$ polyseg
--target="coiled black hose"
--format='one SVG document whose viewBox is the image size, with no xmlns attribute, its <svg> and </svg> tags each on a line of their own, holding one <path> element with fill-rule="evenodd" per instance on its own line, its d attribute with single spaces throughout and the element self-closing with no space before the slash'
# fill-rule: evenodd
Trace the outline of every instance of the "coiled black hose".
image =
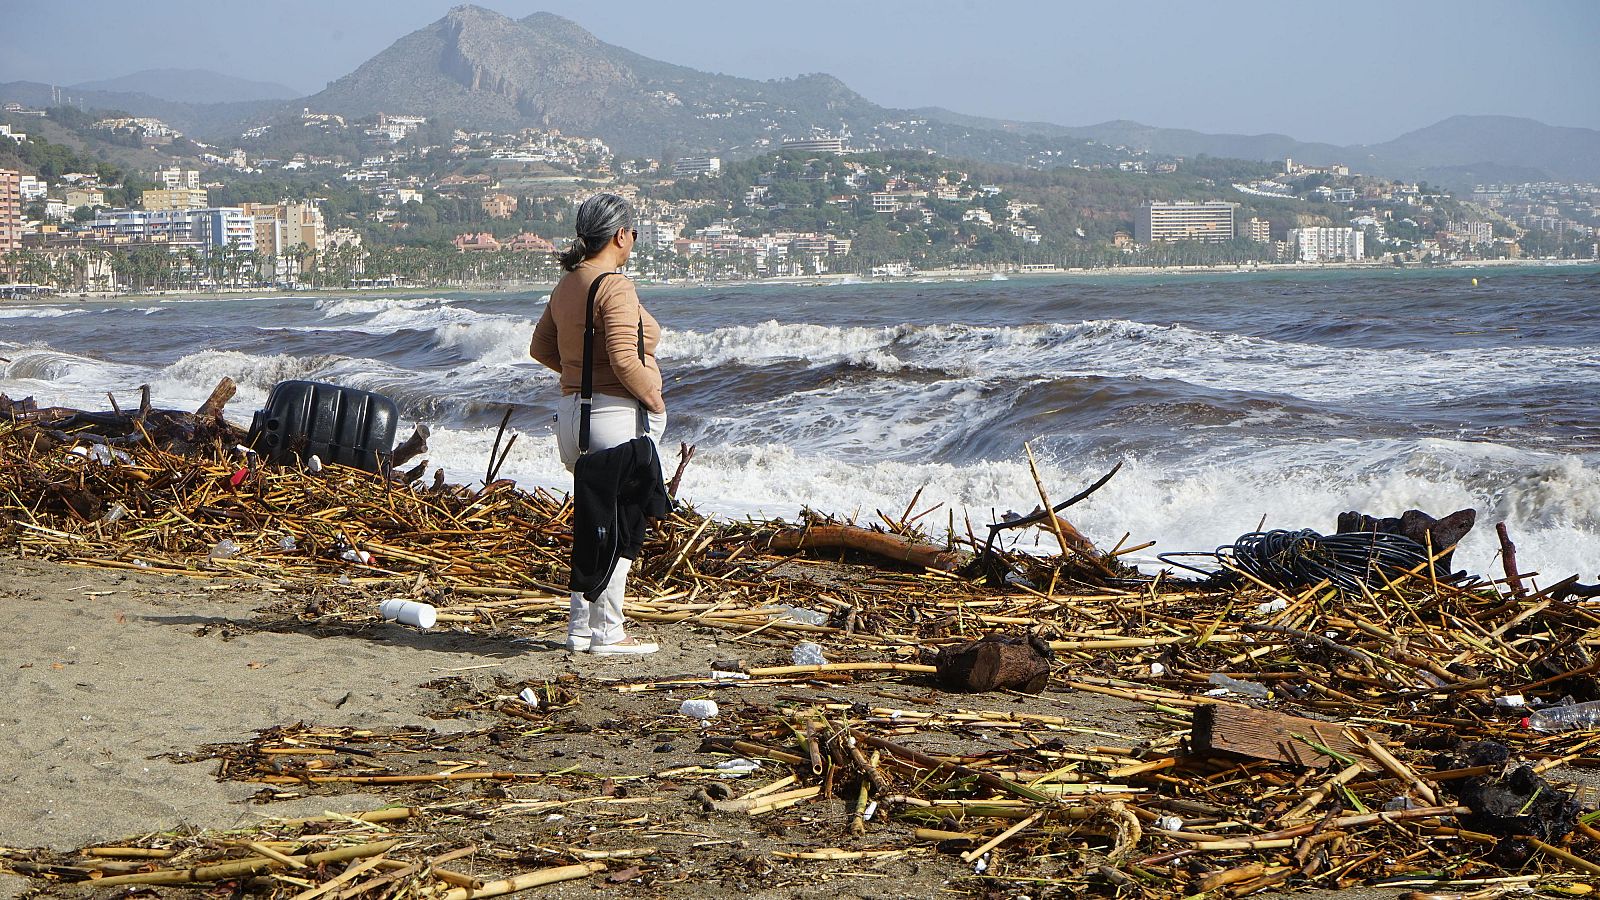
<svg viewBox="0 0 1600 900">
<path fill-rule="evenodd" d="M 1162 562 L 1215 578 L 1219 573 L 1177 561 L 1177 557 L 1209 557 L 1224 569 L 1240 570 L 1274 587 L 1293 588 L 1315 584 L 1325 579 L 1340 591 L 1356 593 L 1382 587 L 1405 572 L 1428 565 L 1429 557 L 1424 547 L 1412 539 L 1396 534 L 1366 532 L 1326 535 L 1308 529 L 1298 531 L 1276 530 L 1247 533 L 1231 544 L 1222 546 L 1211 552 L 1176 552 L 1159 555 Z"/>
</svg>

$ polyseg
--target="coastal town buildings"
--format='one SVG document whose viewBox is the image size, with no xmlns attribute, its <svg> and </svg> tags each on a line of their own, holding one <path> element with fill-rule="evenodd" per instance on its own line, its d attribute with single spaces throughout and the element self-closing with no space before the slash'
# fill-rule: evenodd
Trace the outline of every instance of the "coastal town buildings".
<svg viewBox="0 0 1600 900">
<path fill-rule="evenodd" d="M 1300 262 L 1360 261 L 1364 256 L 1364 232 L 1350 227 L 1307 227 L 1288 230 L 1288 247 L 1292 260 Z"/>
<path fill-rule="evenodd" d="M 1144 244 L 1161 241 L 1194 240 L 1210 242 L 1228 242 L 1235 238 L 1235 212 L 1238 204 L 1224 201 L 1178 201 L 1169 203 L 1159 202 L 1147 204 L 1141 207 L 1135 220 L 1135 237 L 1138 242 Z"/>
<path fill-rule="evenodd" d="M 10 275 L 8 255 L 21 248 L 22 212 L 22 205 L 19 173 L 11 170 L 0 170 L 0 274 Z"/>
<path fill-rule="evenodd" d="M 1260 243 L 1271 243 L 1271 225 L 1270 221 L 1253 216 L 1246 224 L 1245 235 L 1249 240 Z"/>
</svg>

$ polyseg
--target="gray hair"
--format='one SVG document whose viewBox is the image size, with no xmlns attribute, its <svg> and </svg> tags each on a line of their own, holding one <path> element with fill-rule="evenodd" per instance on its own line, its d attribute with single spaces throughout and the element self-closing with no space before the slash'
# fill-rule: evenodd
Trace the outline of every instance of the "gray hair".
<svg viewBox="0 0 1600 900">
<path fill-rule="evenodd" d="M 563 270 L 572 271 L 585 260 L 599 253 L 620 230 L 632 228 L 633 212 L 625 199 L 613 193 L 599 193 L 584 200 L 577 210 L 575 224 L 575 238 L 569 248 L 558 255 Z"/>
</svg>

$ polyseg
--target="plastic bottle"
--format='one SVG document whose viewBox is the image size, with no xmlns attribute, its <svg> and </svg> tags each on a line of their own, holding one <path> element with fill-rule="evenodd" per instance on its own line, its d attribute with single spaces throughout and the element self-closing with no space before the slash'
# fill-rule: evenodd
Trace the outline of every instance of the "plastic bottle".
<svg viewBox="0 0 1600 900">
<path fill-rule="evenodd" d="M 792 664 L 798 666 L 815 666 L 826 665 L 826 660 L 820 646 L 811 642 L 802 642 L 795 647 L 792 652 Z"/>
<path fill-rule="evenodd" d="M 437 622 L 437 609 L 429 604 L 397 598 L 380 602 L 379 612 L 384 619 L 426 629 L 432 628 Z"/>
<path fill-rule="evenodd" d="M 826 625 L 829 617 L 824 613 L 793 606 L 782 607 L 784 614 L 797 623 L 818 626 Z"/>
<path fill-rule="evenodd" d="M 1527 718 L 1528 727 L 1536 731 L 1551 733 L 1575 730 L 1600 729 L 1600 700 L 1581 703 L 1550 707 L 1534 711 Z"/>
<path fill-rule="evenodd" d="M 705 721 L 715 717 L 718 713 L 718 706 L 714 700 L 706 699 L 689 699 L 682 702 L 679 712 L 684 715 Z"/>
<path fill-rule="evenodd" d="M 1213 686 L 1241 695 L 1259 699 L 1268 699 L 1270 695 L 1270 690 L 1264 686 L 1251 682 L 1238 680 L 1222 673 L 1213 673 L 1207 680 Z"/>
<path fill-rule="evenodd" d="M 124 505 L 119 502 L 115 502 L 106 513 L 102 520 L 107 523 L 114 523 L 126 517 L 128 512 Z"/>
</svg>

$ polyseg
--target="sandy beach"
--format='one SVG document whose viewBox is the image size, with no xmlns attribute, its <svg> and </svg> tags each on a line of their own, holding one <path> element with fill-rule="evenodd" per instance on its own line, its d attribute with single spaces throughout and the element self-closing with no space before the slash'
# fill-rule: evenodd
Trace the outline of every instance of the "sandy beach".
<svg viewBox="0 0 1600 900">
<path fill-rule="evenodd" d="M 535 785 L 492 786 L 271 788 L 218 780 L 216 761 L 176 762 L 208 745 L 247 741 L 259 730 L 290 724 L 369 729 L 412 726 L 469 737 L 484 717 L 447 718 L 448 697 L 515 684 L 562 683 L 580 700 L 558 715 L 559 727 L 489 758 L 457 757 L 496 767 L 554 771 L 571 765 L 630 784 L 616 808 L 569 806 L 558 816 L 509 817 L 442 828 L 455 837 L 515 846 L 635 847 L 647 841 L 667 863 L 656 869 L 652 896 L 937 896 L 971 869 L 949 852 L 828 866 L 773 858 L 774 851 L 880 846 L 904 840 L 905 826 L 886 823 L 860 839 L 842 833 L 843 810 L 823 803 L 787 825 L 737 814 L 705 813 L 685 784 L 648 774 L 707 764 L 691 721 L 675 713 L 680 699 L 704 692 L 618 693 L 614 681 L 706 672 L 713 661 L 737 656 L 752 665 L 786 664 L 792 639 L 759 635 L 740 638 L 683 625 L 634 629 L 663 643 L 664 651 L 653 656 L 603 660 L 569 654 L 539 633 L 517 641 L 475 635 L 470 628 L 419 630 L 381 622 L 338 627 L 298 621 L 293 610 L 357 591 L 332 584 L 309 593 L 285 591 L 268 581 L 184 578 L 76 567 L 5 557 L 1 608 L 0 771 L 0 845 L 65 851 L 173 830 L 227 831 L 281 818 L 366 811 L 389 803 L 449 805 L 481 796 L 574 799 L 574 792 Z M 944 694 L 905 677 L 848 684 L 755 686 L 718 693 L 725 716 L 763 707 L 785 692 L 932 711 L 983 708 L 1066 716 L 1079 727 L 1064 742 L 1083 750 L 1105 742 L 1133 745 L 1160 736 L 1145 705 L 1054 688 L 1037 697 Z M 634 892 L 636 887 L 594 879 L 540 889 L 553 897 Z M 0 898 L 21 897 L 42 883 L 0 875 Z M 1593 770 L 1557 769 L 1556 776 L 1595 785 Z M 1362 889 L 1317 895 L 1358 898 L 1393 894 Z M 83 887 L 58 883 L 46 895 L 82 896 Z"/>
<path fill-rule="evenodd" d="M 617 693 L 611 681 L 707 672 L 713 660 L 737 656 L 754 665 L 787 663 L 793 639 L 757 636 L 742 641 L 691 626 L 634 629 L 663 643 L 663 651 L 650 657 L 601 659 L 567 653 L 553 640 L 506 641 L 441 627 L 428 632 L 386 623 L 332 629 L 299 625 L 283 614 L 309 598 L 277 592 L 269 582 L 181 578 L 66 566 L 0 557 L 4 585 L 0 611 L 0 796 L 0 846 L 64 851 L 159 831 L 242 828 L 268 819 L 359 812 L 391 803 L 442 802 L 500 788 L 475 785 L 418 791 L 360 787 L 256 803 L 262 786 L 217 780 L 217 762 L 177 763 L 167 754 L 190 754 L 207 745 L 249 740 L 258 730 L 294 723 L 365 728 L 420 725 L 445 733 L 471 731 L 483 718 L 435 719 L 447 705 L 445 695 L 424 685 L 453 677 L 489 691 L 505 681 L 536 683 L 564 677 L 582 701 L 560 715 L 563 727 L 492 761 L 499 767 L 553 771 L 576 763 L 603 776 L 629 777 L 715 761 L 699 751 L 694 722 L 676 713 L 681 700 L 695 692 Z M 570 810 L 564 820 L 500 819 L 477 827 L 477 838 L 512 844 L 558 844 L 581 836 L 586 844 L 656 845 L 681 877 L 656 886 L 654 896 L 804 896 L 839 892 L 862 897 L 932 896 L 967 868 L 948 854 L 855 865 L 858 875 L 815 884 L 815 867 L 770 858 L 769 850 L 880 844 L 840 833 L 841 812 L 806 816 L 807 826 L 791 830 L 740 815 L 703 813 L 682 783 L 645 778 L 628 790 L 639 802 L 623 812 Z M 932 709 L 991 707 L 1066 715 L 1110 733 L 1142 734 L 1140 714 L 1124 703 L 1088 694 L 1049 693 L 1030 699 L 944 695 L 898 678 L 826 687 L 827 696 Z M 779 692 L 808 689 L 786 684 L 718 694 L 726 710 L 765 705 Z M 555 896 L 589 896 L 598 882 L 546 887 Z M 518 785 L 505 789 L 518 796 L 572 796 L 560 790 Z M 27 880 L 0 876 L 0 897 L 21 896 Z M 649 823 L 616 830 L 617 819 L 647 815 Z M 1084 746 L 1108 739 L 1082 736 Z M 51 893 L 82 890 L 62 884 Z M 631 886 L 605 884 L 620 894 Z"/>
</svg>

